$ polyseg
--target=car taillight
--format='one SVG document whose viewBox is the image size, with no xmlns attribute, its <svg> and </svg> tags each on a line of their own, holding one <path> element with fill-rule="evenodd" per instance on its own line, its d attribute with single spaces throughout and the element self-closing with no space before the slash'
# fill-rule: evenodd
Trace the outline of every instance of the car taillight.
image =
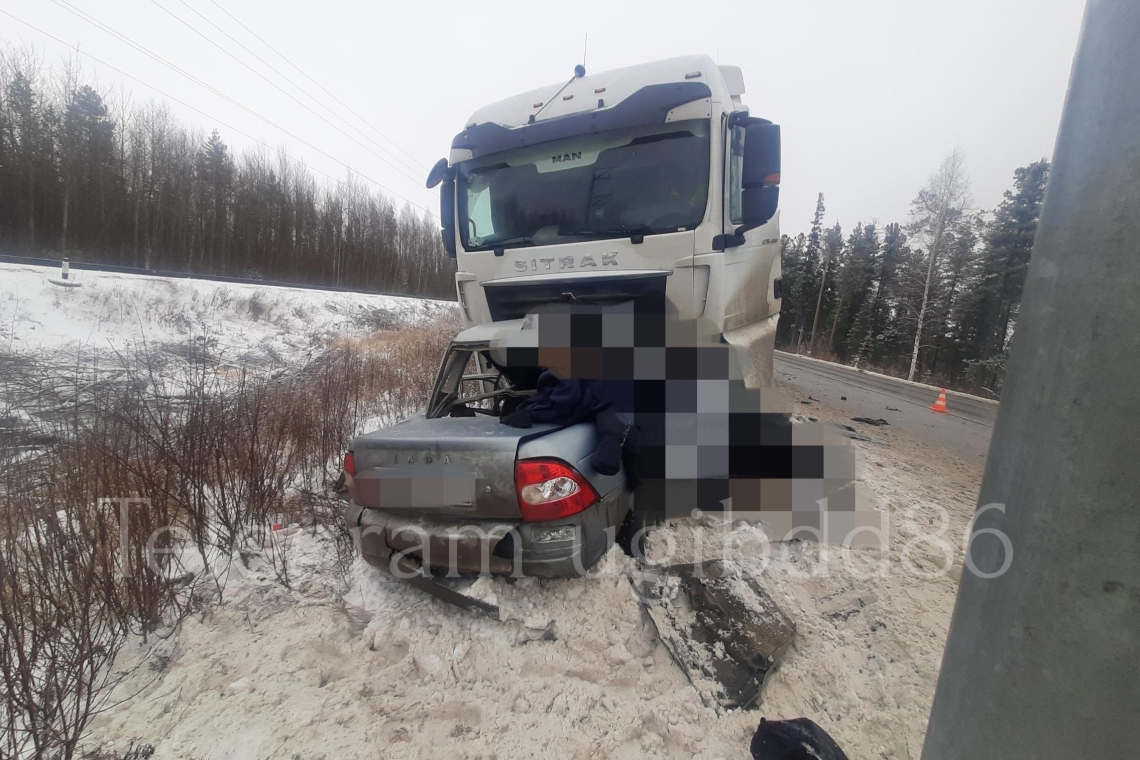
<svg viewBox="0 0 1140 760">
<path fill-rule="evenodd" d="M 598 502 L 599 494 L 581 474 L 565 463 L 551 459 L 518 460 L 515 469 L 515 484 L 523 519 L 527 522 L 555 520 L 578 513 Z"/>
<path fill-rule="evenodd" d="M 351 477 L 356 477 L 356 467 L 354 453 L 352 452 L 347 452 L 344 456 L 344 463 L 343 470 Z"/>
</svg>

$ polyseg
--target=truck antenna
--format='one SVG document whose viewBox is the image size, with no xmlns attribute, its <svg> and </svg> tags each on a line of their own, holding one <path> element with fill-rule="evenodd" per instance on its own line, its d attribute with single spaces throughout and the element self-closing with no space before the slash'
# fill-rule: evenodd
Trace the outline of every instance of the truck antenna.
<svg viewBox="0 0 1140 760">
<path fill-rule="evenodd" d="M 584 44 L 583 51 L 582 64 L 583 70 L 585 67 L 587 50 L 588 46 L 588 32 L 586 32 L 584 38 Z"/>
<path fill-rule="evenodd" d="M 586 73 L 584 64 L 575 65 L 574 75 L 549 99 L 540 105 L 539 109 L 528 117 L 528 123 L 531 124 L 535 123 L 538 115 L 552 102 L 572 83 L 577 79 L 584 77 Z M 565 99 L 573 97 L 572 94 Z"/>
</svg>

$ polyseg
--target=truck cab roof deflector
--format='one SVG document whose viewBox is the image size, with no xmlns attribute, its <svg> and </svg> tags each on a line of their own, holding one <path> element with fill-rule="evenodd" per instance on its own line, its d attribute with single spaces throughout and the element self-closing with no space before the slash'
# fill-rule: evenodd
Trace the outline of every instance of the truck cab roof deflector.
<svg viewBox="0 0 1140 760">
<path fill-rule="evenodd" d="M 695 100 L 711 97 L 712 91 L 704 82 L 674 82 L 647 85 L 613 106 L 540 121 L 513 128 L 490 122 L 481 123 L 467 128 L 453 139 L 452 148 L 470 151 L 473 158 L 515 148 L 529 146 L 590 133 L 665 122 L 670 110 Z"/>
</svg>

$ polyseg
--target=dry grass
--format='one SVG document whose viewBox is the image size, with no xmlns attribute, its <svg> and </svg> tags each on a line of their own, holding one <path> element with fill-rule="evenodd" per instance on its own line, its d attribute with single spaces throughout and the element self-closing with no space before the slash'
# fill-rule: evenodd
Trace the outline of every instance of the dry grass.
<svg viewBox="0 0 1140 760">
<path fill-rule="evenodd" d="M 127 635 L 151 636 L 170 627 L 192 608 L 224 594 L 224 578 L 214 570 L 234 557 L 262 554 L 285 585 L 290 583 L 289 556 L 269 537 L 273 521 L 295 521 L 332 539 L 346 571 L 353 551 L 338 503 L 328 492 L 346 446 L 363 425 L 395 421 L 423 406 L 446 343 L 457 331 L 451 320 L 420 328 L 388 332 L 370 340 L 340 341 L 303 366 L 278 377 L 228 365 L 190 344 L 175 356 L 143 352 L 131 356 L 1 357 L 0 408 L 0 682 L 6 708 L 0 715 L 0 757 L 74 757 L 85 726 L 103 706 L 113 680 L 109 666 Z M 148 500 L 125 510 L 102 499 L 122 497 Z"/>
</svg>

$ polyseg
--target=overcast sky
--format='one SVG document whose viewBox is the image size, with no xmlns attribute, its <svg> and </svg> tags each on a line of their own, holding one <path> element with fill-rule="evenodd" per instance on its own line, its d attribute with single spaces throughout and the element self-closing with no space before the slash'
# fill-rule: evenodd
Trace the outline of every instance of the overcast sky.
<svg viewBox="0 0 1140 760">
<path fill-rule="evenodd" d="M 437 197 L 422 187 L 422 177 L 477 106 L 569 77 L 583 55 L 583 36 L 589 34 L 586 68 L 595 71 L 678 55 L 701 53 L 743 68 L 751 111 L 783 125 L 783 232 L 794 234 L 809 227 L 817 191 L 825 192 L 829 222 L 904 221 L 910 199 L 950 150 L 963 149 L 977 208 L 992 208 L 1010 184 L 1014 168 L 1051 155 L 1084 4 L 1083 0 L 859 0 L 715 2 L 445 2 L 426 0 L 385 3 L 338 0 L 0 0 L 1 9 L 63 40 L 63 45 L 0 14 L 0 40 L 37 46 L 47 66 L 57 66 L 74 44 L 109 65 L 79 56 L 86 75 L 105 92 L 125 90 L 135 102 L 168 98 L 112 70 L 111 65 L 210 115 L 170 102 L 179 119 L 207 131 L 217 126 L 228 143 L 239 148 L 252 144 L 223 123 L 288 151 L 320 170 L 343 179 L 346 165 L 417 205 L 438 210 Z M 165 67 L 65 9 L 66 1 L 333 157 L 329 158 Z M 367 138 L 345 126 L 202 19 L 204 15 L 284 74 L 363 129 Z M 355 142 L 222 52 L 161 8 L 192 25 L 355 137 Z M 224 13 L 220 5 L 365 119 L 398 149 L 356 119 Z"/>
</svg>

